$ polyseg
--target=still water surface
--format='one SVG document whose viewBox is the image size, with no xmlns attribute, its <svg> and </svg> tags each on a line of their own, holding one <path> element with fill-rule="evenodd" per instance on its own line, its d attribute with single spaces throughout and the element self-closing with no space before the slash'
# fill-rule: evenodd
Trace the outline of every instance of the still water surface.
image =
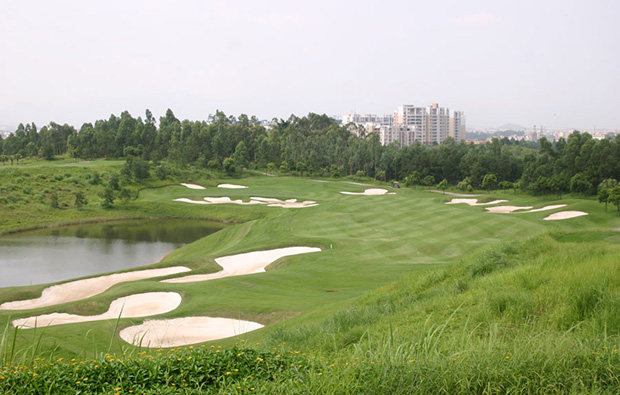
<svg viewBox="0 0 620 395">
<path fill-rule="evenodd" d="M 223 228 L 225 224 L 194 220 L 132 220 L 68 226 L 59 228 L 43 229 L 0 237 L 0 287 L 41 284 L 114 271 L 156 263 L 173 250 Z"/>
</svg>

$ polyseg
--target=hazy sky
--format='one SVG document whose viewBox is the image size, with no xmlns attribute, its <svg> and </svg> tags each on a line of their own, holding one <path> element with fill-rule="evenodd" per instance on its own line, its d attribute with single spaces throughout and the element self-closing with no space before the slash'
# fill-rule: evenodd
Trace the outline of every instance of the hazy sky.
<svg viewBox="0 0 620 395">
<path fill-rule="evenodd" d="M 179 119 L 204 119 L 219 109 L 230 115 L 249 114 L 263 119 L 286 118 L 292 113 L 300 116 L 312 112 L 333 115 L 351 112 L 390 113 L 400 104 L 427 105 L 433 103 L 465 112 L 468 127 L 494 127 L 510 122 L 526 126 L 541 125 L 552 128 L 620 129 L 620 0 L 461 1 L 375 1 L 125 0 L 86 1 L 0 0 L 0 126 L 35 121 L 39 127 L 52 121 L 79 125 L 126 111 L 140 117 L 148 107 L 157 118 L 170 107 Z"/>
</svg>

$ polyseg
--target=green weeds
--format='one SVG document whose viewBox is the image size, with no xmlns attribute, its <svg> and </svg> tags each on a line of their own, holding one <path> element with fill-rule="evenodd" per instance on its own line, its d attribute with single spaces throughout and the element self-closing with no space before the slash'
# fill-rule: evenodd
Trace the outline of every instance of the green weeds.
<svg viewBox="0 0 620 395">
<path fill-rule="evenodd" d="M 310 366 L 307 358 L 298 353 L 279 350 L 263 351 L 241 345 L 225 349 L 218 347 L 196 347 L 156 350 L 151 353 L 141 352 L 134 356 L 114 356 L 109 354 L 97 359 L 79 361 L 62 359 L 52 360 L 37 359 L 30 365 L 19 365 L 11 364 L 0 370 L 0 392 L 10 394 L 111 393 L 159 394 L 174 393 L 250 393 L 270 382 L 287 380 L 304 375 Z"/>
</svg>

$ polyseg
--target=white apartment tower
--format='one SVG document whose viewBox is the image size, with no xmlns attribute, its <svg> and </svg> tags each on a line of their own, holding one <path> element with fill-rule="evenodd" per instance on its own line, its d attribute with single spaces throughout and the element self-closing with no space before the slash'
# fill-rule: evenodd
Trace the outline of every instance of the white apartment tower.
<svg viewBox="0 0 620 395">
<path fill-rule="evenodd" d="M 425 107 L 416 107 L 412 105 L 400 105 L 394 113 L 394 124 L 415 126 L 416 130 L 416 134 L 420 136 L 419 141 L 424 144 L 431 145 L 435 143 L 439 144 L 444 141 L 447 137 L 452 137 L 458 142 L 465 138 L 465 122 L 463 113 L 459 111 L 451 111 L 450 109 L 441 107 L 436 103 Z"/>
<path fill-rule="evenodd" d="M 400 124 L 401 125 L 381 126 L 378 130 L 380 142 L 384 146 L 396 141 L 400 147 L 409 146 L 413 145 L 415 141 L 419 141 L 420 135 L 416 132 L 416 126 Z"/>
<path fill-rule="evenodd" d="M 424 107 L 417 107 L 413 105 L 399 105 L 392 115 L 379 116 L 372 114 L 345 114 L 342 118 L 343 124 L 352 123 L 365 126 L 367 133 L 378 132 L 382 145 L 387 145 L 397 140 L 400 146 L 408 146 L 418 142 L 429 145 L 442 143 L 448 137 L 452 137 L 457 143 L 465 139 L 465 117 L 463 111 L 456 111 L 441 107 L 437 103 Z"/>
</svg>

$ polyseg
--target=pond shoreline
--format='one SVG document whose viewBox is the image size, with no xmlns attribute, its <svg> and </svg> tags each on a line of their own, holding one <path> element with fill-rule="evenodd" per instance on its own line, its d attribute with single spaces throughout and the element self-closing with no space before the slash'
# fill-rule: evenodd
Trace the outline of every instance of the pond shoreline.
<svg viewBox="0 0 620 395">
<path fill-rule="evenodd" d="M 104 223 L 110 222 L 138 220 L 192 220 L 230 224 L 239 224 L 244 222 L 242 221 L 232 220 L 214 219 L 199 217 L 166 216 L 139 216 L 137 217 L 127 217 L 105 218 L 98 218 L 67 222 L 55 223 L 44 225 L 4 230 L 0 230 L 0 237 L 13 234 L 37 230 L 59 228 L 77 225 L 84 225 Z"/>
<path fill-rule="evenodd" d="M 64 226 L 47 226 L 27 231 L 10 233 L 0 237 L 0 267 L 5 275 L 0 284 L 1 288 L 53 283 L 67 279 L 135 269 L 147 265 L 157 265 L 172 251 L 228 227 L 228 224 L 200 219 L 143 217 L 120 220 L 92 221 Z"/>
</svg>

